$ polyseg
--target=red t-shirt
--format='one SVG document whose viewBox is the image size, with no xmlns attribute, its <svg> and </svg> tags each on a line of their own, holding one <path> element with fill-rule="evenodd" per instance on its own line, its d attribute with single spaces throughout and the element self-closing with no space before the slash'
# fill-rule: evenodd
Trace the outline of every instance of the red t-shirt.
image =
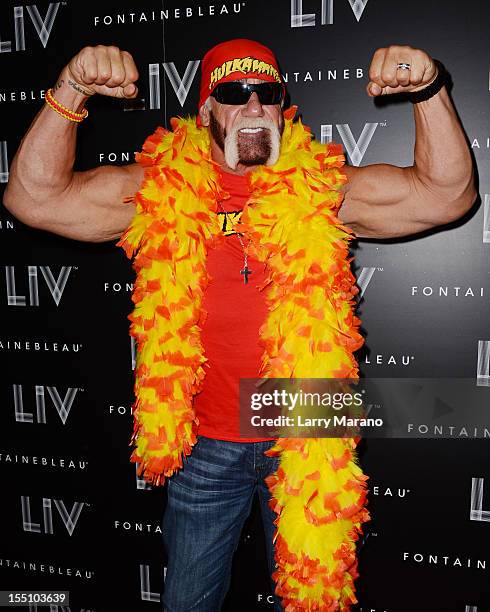
<svg viewBox="0 0 490 612">
<path fill-rule="evenodd" d="M 237 235 L 231 233 L 215 248 L 209 250 L 207 257 L 207 269 L 211 279 L 203 298 L 203 306 L 208 315 L 202 328 L 201 337 L 207 361 L 205 365 L 206 375 L 201 392 L 194 397 L 194 407 L 200 422 L 197 434 L 216 439 L 240 442 L 272 440 L 270 438 L 239 438 L 239 378 L 258 378 L 263 348 L 258 345 L 259 329 L 265 319 L 267 312 L 264 292 L 256 289 L 265 279 L 265 266 L 248 255 L 248 266 L 252 271 L 246 285 L 240 272 L 244 265 L 244 252 Z M 231 197 L 219 203 L 225 211 L 241 211 L 249 195 L 247 177 L 223 172 L 221 185 Z M 241 238 L 246 247 L 246 237 Z"/>
</svg>

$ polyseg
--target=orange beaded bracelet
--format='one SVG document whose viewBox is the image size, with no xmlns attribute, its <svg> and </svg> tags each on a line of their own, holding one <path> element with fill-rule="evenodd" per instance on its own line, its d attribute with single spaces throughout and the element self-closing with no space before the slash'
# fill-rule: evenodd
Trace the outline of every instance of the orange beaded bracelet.
<svg viewBox="0 0 490 612">
<path fill-rule="evenodd" d="M 76 122 L 80 122 L 88 116 L 88 110 L 84 108 L 80 114 L 66 107 L 60 103 L 54 98 L 52 92 L 51 88 L 46 91 L 45 96 L 45 100 L 48 105 L 59 114 L 65 118 L 71 121 Z"/>
</svg>

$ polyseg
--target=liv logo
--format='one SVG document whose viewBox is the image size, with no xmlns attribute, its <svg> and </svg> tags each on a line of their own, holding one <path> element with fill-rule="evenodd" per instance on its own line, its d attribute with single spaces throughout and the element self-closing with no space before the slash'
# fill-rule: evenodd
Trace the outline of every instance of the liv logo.
<svg viewBox="0 0 490 612">
<path fill-rule="evenodd" d="M 131 364 L 132 370 L 136 370 L 137 350 L 137 346 L 136 341 L 134 337 L 130 337 L 131 360 Z"/>
<path fill-rule="evenodd" d="M 23 523 L 23 530 L 27 532 L 50 534 L 54 534 L 53 519 L 53 503 L 57 510 L 62 522 L 70 536 L 73 534 L 84 506 L 89 506 L 84 502 L 74 502 L 71 510 L 68 511 L 63 500 L 47 498 L 42 497 L 42 524 L 32 522 L 31 517 L 31 504 L 30 497 L 26 496 L 21 496 L 22 517 Z"/>
<path fill-rule="evenodd" d="M 44 19 L 42 18 L 37 5 L 19 6 L 13 7 L 14 17 L 14 25 L 15 51 L 22 51 L 26 50 L 25 33 L 25 23 L 24 8 L 26 8 L 31 21 L 44 48 L 46 48 L 47 43 L 50 36 L 59 7 L 61 3 L 58 2 L 54 3 L 50 3 L 47 9 Z M 2 40 L 0 37 L 0 53 L 12 52 L 12 44 L 11 40 Z"/>
<path fill-rule="evenodd" d="M 486 340 L 479 340 L 478 343 L 477 372 L 477 386 L 490 386 L 490 341 Z"/>
<path fill-rule="evenodd" d="M 0 183 L 7 183 L 9 176 L 9 169 L 7 153 L 7 141 L 0 141 Z"/>
<path fill-rule="evenodd" d="M 291 0 L 291 28 L 312 26 L 316 26 L 316 13 L 303 14 L 303 0 Z M 320 13 L 320 17 L 321 25 L 332 25 L 334 22 L 334 0 L 321 0 Z M 359 22 L 362 16 L 368 0 L 348 0 L 357 22 Z"/>
<path fill-rule="evenodd" d="M 357 276 L 357 284 L 360 289 L 359 299 L 363 296 L 377 268 L 373 267 L 363 267 Z"/>
<path fill-rule="evenodd" d="M 139 464 L 135 462 L 136 480 L 136 488 L 140 490 L 151 490 L 152 486 L 148 483 L 146 481 L 144 478 L 139 476 L 138 474 L 138 470 Z"/>
<path fill-rule="evenodd" d="M 72 269 L 72 267 L 62 266 L 56 280 L 49 266 L 27 266 L 27 273 L 29 304 L 31 306 L 40 306 L 39 293 L 39 287 L 38 270 L 40 270 L 55 304 L 59 306 L 62 296 Z M 9 306 L 27 306 L 26 295 L 17 295 L 16 288 L 16 275 L 14 266 L 5 266 L 7 297 L 7 302 Z"/>
<path fill-rule="evenodd" d="M 189 60 L 181 78 L 174 63 L 172 62 L 166 63 L 162 63 L 165 72 L 170 82 L 180 104 L 183 107 L 193 82 L 201 60 Z M 160 64 L 149 64 L 149 87 L 150 109 L 160 109 Z"/>
<path fill-rule="evenodd" d="M 45 391 L 47 390 L 49 396 L 64 426 L 65 425 L 77 393 L 82 389 L 76 388 L 68 388 L 63 399 L 56 387 L 35 386 L 35 399 L 36 413 L 25 411 L 24 407 L 23 386 L 14 383 L 13 388 L 15 415 L 16 422 L 33 423 L 33 422 L 47 424 L 46 413 L 46 404 Z"/>
<path fill-rule="evenodd" d="M 139 564 L 140 576 L 140 586 L 141 600 L 144 601 L 160 602 L 160 593 L 154 592 L 151 591 L 150 580 L 150 566 L 145 564 Z M 166 574 L 166 566 L 164 569 L 164 581 Z"/>
<path fill-rule="evenodd" d="M 76 612 L 75 608 L 68 606 L 58 606 L 51 603 L 47 609 L 44 605 L 39 607 L 43 610 L 48 610 L 48 612 Z M 35 604 L 30 604 L 27 612 L 38 612 L 38 606 Z M 78 612 L 96 612 L 95 610 L 80 608 Z"/>
<path fill-rule="evenodd" d="M 374 135 L 379 123 L 365 123 L 358 140 L 356 142 L 349 124 L 335 124 L 347 153 L 353 166 L 359 166 Z M 321 144 L 332 142 L 333 136 L 333 128 L 332 124 L 321 124 Z"/>
<path fill-rule="evenodd" d="M 483 213 L 483 243 L 490 243 L 490 194 L 485 194 L 484 200 Z"/>
<path fill-rule="evenodd" d="M 470 509 L 470 520 L 477 521 L 490 522 L 490 510 L 483 510 L 483 502 L 484 480 L 483 478 L 472 478 Z"/>
</svg>

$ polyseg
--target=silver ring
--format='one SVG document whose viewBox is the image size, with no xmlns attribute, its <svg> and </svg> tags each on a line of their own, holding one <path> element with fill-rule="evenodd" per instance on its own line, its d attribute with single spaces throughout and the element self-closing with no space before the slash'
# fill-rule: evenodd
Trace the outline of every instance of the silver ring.
<svg viewBox="0 0 490 612">
<path fill-rule="evenodd" d="M 410 70 L 411 66 L 411 64 L 409 63 L 401 62 L 397 64 L 397 69 L 406 70 Z"/>
</svg>

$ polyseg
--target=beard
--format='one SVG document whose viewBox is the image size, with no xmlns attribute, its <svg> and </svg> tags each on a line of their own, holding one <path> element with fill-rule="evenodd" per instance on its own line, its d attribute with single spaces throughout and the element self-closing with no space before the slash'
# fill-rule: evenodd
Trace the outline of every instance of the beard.
<svg viewBox="0 0 490 612">
<path fill-rule="evenodd" d="M 211 111 L 210 116 L 210 131 L 214 140 L 224 154 L 226 163 L 231 169 L 235 169 L 240 162 L 243 166 L 272 165 L 276 163 L 279 157 L 281 138 L 284 125 L 281 117 L 281 122 L 279 126 L 269 119 L 262 117 L 256 117 L 250 118 L 238 117 L 229 133 L 219 123 Z M 263 128 L 259 131 L 254 133 L 239 131 L 247 128 L 250 129 Z"/>
</svg>

